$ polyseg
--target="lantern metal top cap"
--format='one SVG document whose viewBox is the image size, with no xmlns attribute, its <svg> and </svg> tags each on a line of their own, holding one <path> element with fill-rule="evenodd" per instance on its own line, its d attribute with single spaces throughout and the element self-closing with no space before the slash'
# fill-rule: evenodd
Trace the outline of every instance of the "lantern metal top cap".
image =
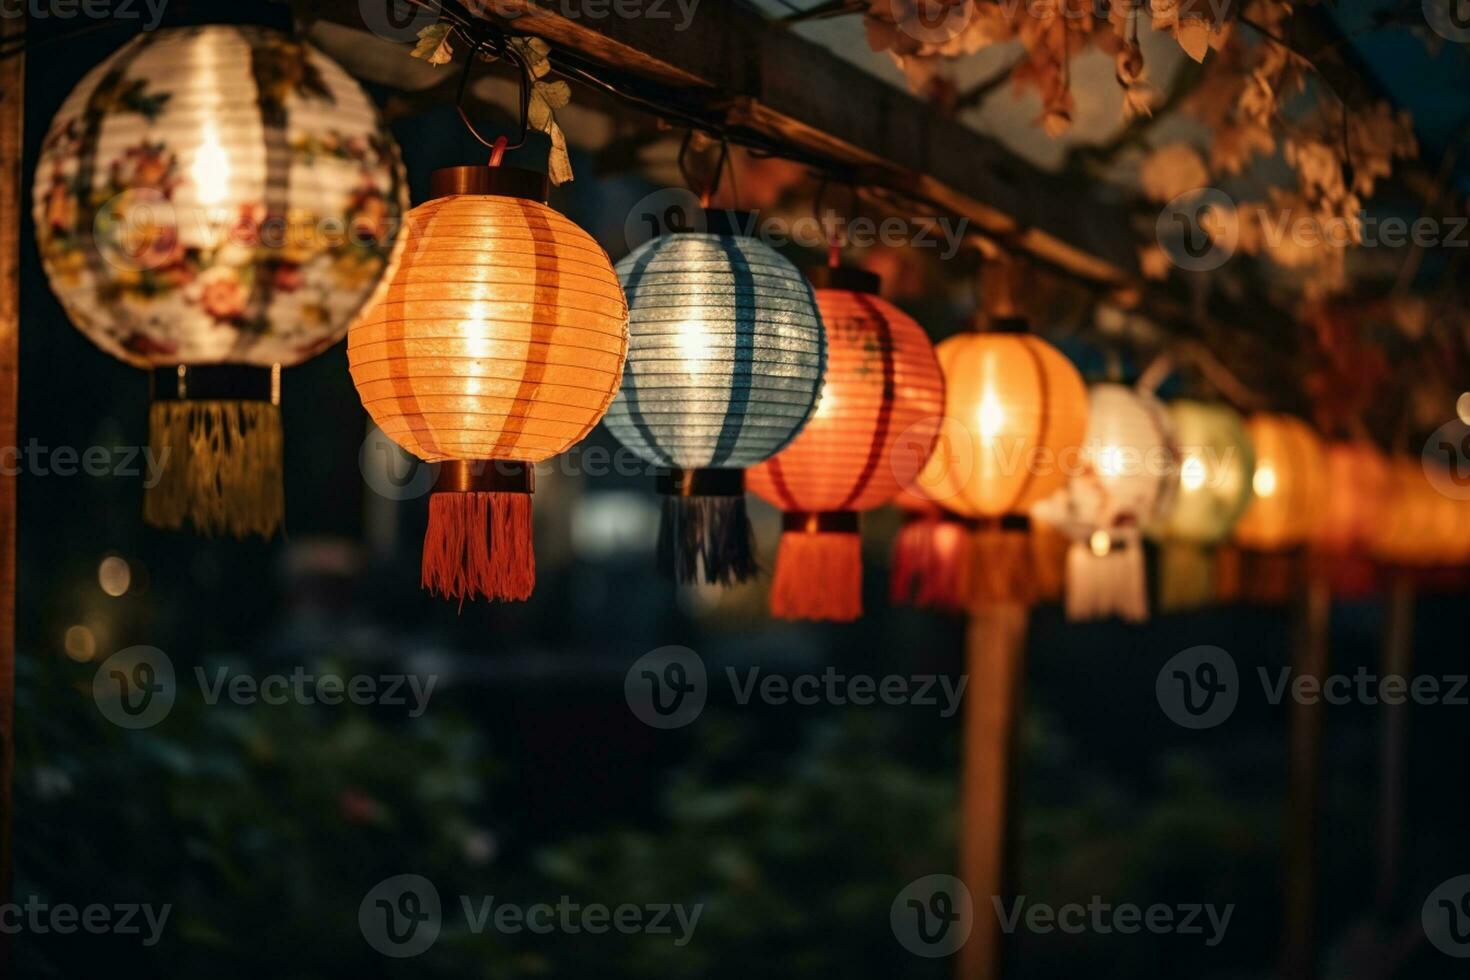
<svg viewBox="0 0 1470 980">
<path fill-rule="evenodd" d="M 545 174 L 520 168 L 501 166 L 458 166 L 433 170 L 430 179 L 430 200 L 458 195 L 501 196 L 531 200 L 545 204 L 549 197 L 549 180 Z"/>
<path fill-rule="evenodd" d="M 881 291 L 881 276 L 864 269 L 847 266 L 819 266 L 808 271 L 807 275 L 814 288 L 842 290 L 858 293 L 876 295 Z"/>
</svg>

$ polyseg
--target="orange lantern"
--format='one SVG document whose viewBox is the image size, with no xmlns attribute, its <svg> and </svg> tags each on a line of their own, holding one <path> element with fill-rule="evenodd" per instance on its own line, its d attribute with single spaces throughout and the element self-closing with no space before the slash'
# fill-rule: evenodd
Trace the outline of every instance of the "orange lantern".
<svg viewBox="0 0 1470 980">
<path fill-rule="evenodd" d="M 1259 413 L 1247 419 L 1246 428 L 1255 452 L 1256 466 L 1252 479 L 1254 498 L 1234 530 L 1234 539 L 1241 547 L 1261 551 L 1285 551 L 1307 543 L 1316 531 L 1327 490 L 1326 458 L 1320 440 L 1304 422 L 1286 415 Z"/>
<path fill-rule="evenodd" d="M 933 347 L 920 325 L 878 295 L 879 279 L 873 274 L 850 268 L 823 268 L 813 274 L 817 303 L 828 338 L 828 367 L 815 413 L 789 447 L 747 473 L 749 489 L 785 512 L 771 595 L 771 610 L 776 617 L 847 621 L 861 615 L 861 569 L 858 513 L 889 501 L 916 475 L 934 443 L 942 414 L 944 385 Z"/>
<path fill-rule="evenodd" d="M 1378 449 L 1366 441 L 1331 443 L 1325 451 L 1326 494 L 1317 504 L 1320 514 L 1311 542 L 1320 551 L 1339 556 L 1358 552 L 1367 544 L 1371 530 L 1380 517 L 1389 474 L 1388 461 Z"/>
<path fill-rule="evenodd" d="M 607 255 L 589 234 L 546 204 L 546 177 L 511 168 L 457 167 L 433 173 L 430 200 L 408 214 L 408 244 L 395 276 L 349 333 L 350 370 L 366 410 L 387 436 L 424 461 L 443 463 L 433 492 L 422 563 L 422 585 L 436 594 L 457 598 L 526 599 L 534 586 L 530 496 L 535 487 L 532 465 L 567 449 L 582 439 L 603 416 L 619 387 L 628 341 L 626 300 Z"/>
<path fill-rule="evenodd" d="M 1467 540 L 1467 520 L 1470 516 L 1470 504 L 1447 496 L 1437 489 L 1429 474 L 1442 464 L 1401 456 L 1388 463 L 1387 492 L 1369 545 L 1374 557 L 1386 564 L 1419 568 L 1452 565 L 1465 561 L 1470 544 Z"/>
<path fill-rule="evenodd" d="M 1080 465 L 1081 444 L 1087 427 L 1087 393 L 1080 374 L 1062 354 L 1046 342 L 1027 333 L 1021 320 L 1004 320 L 990 332 L 956 335 L 936 347 L 946 382 L 946 416 L 939 439 L 944 449 L 932 455 L 918 478 L 927 495 L 942 506 L 979 521 L 971 540 L 967 603 L 972 609 L 998 602 L 1032 602 L 1038 597 L 1031 540 L 1026 533 L 1031 505 L 1065 485 L 1069 473 Z"/>
</svg>

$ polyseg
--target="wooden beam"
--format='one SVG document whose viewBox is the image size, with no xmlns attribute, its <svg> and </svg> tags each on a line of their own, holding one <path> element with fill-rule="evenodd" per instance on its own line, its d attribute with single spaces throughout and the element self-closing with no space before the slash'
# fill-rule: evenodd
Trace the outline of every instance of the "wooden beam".
<svg viewBox="0 0 1470 980">
<path fill-rule="evenodd" d="M 23 148 L 24 64 L 23 56 L 0 59 L 0 446 L 16 446 L 19 351 L 19 241 L 21 221 L 21 177 Z M 4 473 L 0 475 L 0 902 L 9 901 L 12 873 L 12 851 L 15 709 L 16 474 Z M 24 31 L 24 18 L 0 17 L 0 37 L 11 37 Z M 8 964 L 9 946 L 0 949 L 0 973 Z"/>
<path fill-rule="evenodd" d="M 519 33 L 542 37 L 560 51 L 601 68 L 661 104 L 713 123 L 775 139 L 810 156 L 861 173 L 864 182 L 930 201 L 970 221 L 974 229 L 1072 274 L 1113 286 L 1138 282 L 1137 251 L 1126 207 L 1098 199 L 1092 188 L 1043 171 L 996 142 L 773 21 L 734 3 L 700 3 L 685 29 L 677 30 L 677 5 L 664 5 L 674 18 L 620 17 L 601 4 L 602 15 L 566 10 L 562 0 L 480 0 L 489 18 Z M 363 28 L 358 0 L 328 0 L 311 8 L 317 18 Z"/>
</svg>

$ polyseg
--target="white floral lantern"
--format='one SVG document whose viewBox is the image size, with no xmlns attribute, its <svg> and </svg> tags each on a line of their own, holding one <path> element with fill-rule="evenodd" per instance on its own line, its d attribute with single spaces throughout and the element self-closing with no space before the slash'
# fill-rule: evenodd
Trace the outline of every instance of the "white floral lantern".
<svg viewBox="0 0 1470 980">
<path fill-rule="evenodd" d="M 150 427 L 155 450 L 169 452 L 163 478 L 145 497 L 145 518 L 161 526 L 180 527 L 186 518 L 206 532 L 271 534 L 283 516 L 278 371 L 324 351 L 341 338 L 393 262 L 407 190 L 397 149 L 369 96 L 342 68 L 314 48 L 275 30 L 253 26 L 176 27 L 142 34 L 84 76 L 52 121 L 36 168 L 34 212 L 43 268 L 73 323 L 106 353 L 155 372 Z"/>
</svg>

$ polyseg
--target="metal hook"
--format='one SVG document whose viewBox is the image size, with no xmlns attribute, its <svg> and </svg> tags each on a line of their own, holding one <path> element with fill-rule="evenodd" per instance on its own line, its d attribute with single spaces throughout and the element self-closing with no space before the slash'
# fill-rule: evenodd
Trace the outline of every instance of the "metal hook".
<svg viewBox="0 0 1470 980">
<path fill-rule="evenodd" d="M 702 190 L 698 192 L 703 204 L 708 207 L 710 199 L 718 192 L 723 172 L 728 163 L 733 184 L 735 175 L 733 163 L 730 159 L 729 141 L 721 134 L 720 139 L 721 153 L 711 178 Z M 693 191 L 697 183 L 693 176 L 688 163 L 688 156 L 695 130 L 691 129 L 686 131 L 678 156 L 678 168 L 687 186 Z"/>
<path fill-rule="evenodd" d="M 517 149 L 525 144 L 529 131 L 530 81 L 531 72 L 529 66 L 513 46 L 502 39 L 488 38 L 479 39 L 467 56 L 464 70 L 461 76 L 456 96 L 456 109 L 460 118 L 471 135 L 483 146 L 493 151 L 496 161 L 505 149 Z M 518 139 L 511 144 L 502 136 L 495 140 L 488 140 L 476 129 L 464 108 L 464 99 L 473 64 L 487 46 L 497 58 L 503 58 L 517 68 L 520 82 L 520 125 Z"/>
</svg>

